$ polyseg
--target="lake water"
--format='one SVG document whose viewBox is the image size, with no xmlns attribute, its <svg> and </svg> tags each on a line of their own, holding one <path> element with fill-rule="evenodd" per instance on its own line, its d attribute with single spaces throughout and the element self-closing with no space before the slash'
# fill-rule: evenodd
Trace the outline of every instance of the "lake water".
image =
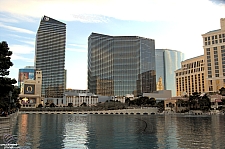
<svg viewBox="0 0 225 149">
<path fill-rule="evenodd" d="M 81 149 L 89 148 L 90 149 L 144 149 L 161 148 L 159 149 L 170 148 L 174 149 L 177 148 L 225 148 L 225 116 L 223 115 L 200 116 L 182 115 L 84 115 L 62 114 L 18 114 L 18 120 L 13 132 L 17 141 L 21 148 L 30 148 L 34 149 L 38 148 L 45 149 L 59 149 L 63 148 L 72 149 L 76 148 Z"/>
</svg>

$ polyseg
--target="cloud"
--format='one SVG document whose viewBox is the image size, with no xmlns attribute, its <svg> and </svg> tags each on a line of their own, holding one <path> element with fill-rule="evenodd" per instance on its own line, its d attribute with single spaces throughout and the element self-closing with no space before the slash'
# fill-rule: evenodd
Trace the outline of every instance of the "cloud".
<svg viewBox="0 0 225 149">
<path fill-rule="evenodd" d="M 66 51 L 71 51 L 76 52 L 87 53 L 87 50 L 85 49 L 80 49 L 70 48 L 66 48 Z"/>
<path fill-rule="evenodd" d="M 216 4 L 225 4 L 225 0 L 208 0 Z"/>
<path fill-rule="evenodd" d="M 19 60 L 21 60 L 25 62 L 34 62 L 34 59 L 29 58 L 22 56 L 16 55 L 18 54 L 13 54 L 11 57 L 12 61 Z"/>
<path fill-rule="evenodd" d="M 2 27 L 12 31 L 16 31 L 17 32 L 31 34 L 35 34 L 35 32 L 25 29 L 11 26 L 7 25 L 4 24 L 0 22 L 0 27 Z"/>
<path fill-rule="evenodd" d="M 71 20 L 83 22 L 86 23 L 108 23 L 110 19 L 109 17 L 104 16 L 100 15 L 86 14 L 76 14 L 72 15 L 73 17 L 73 19 Z"/>
<path fill-rule="evenodd" d="M 87 45 L 79 44 L 68 44 L 69 46 L 73 46 L 78 47 L 87 48 Z"/>
<path fill-rule="evenodd" d="M 35 48 L 30 46 L 24 45 L 10 45 L 9 47 L 11 52 L 12 51 L 14 56 L 14 54 L 30 54 L 34 53 L 35 49 Z"/>
<path fill-rule="evenodd" d="M 211 13 L 216 14 L 214 10 L 218 11 L 218 9 L 224 9 L 224 7 L 217 7 L 217 9 L 213 6 L 211 1 L 207 0 L 191 0 L 187 1 L 175 0 L 138 0 L 140 1 L 134 0 L 95 0 L 96 1 L 90 0 L 75 1 L 71 0 L 65 1 L 60 0 L 42 1 L 32 0 L 34 1 L 26 0 L 15 1 L 13 0 L 9 0 L 5 1 L 0 1 L 0 9 L 2 12 L 6 12 L 27 18 L 33 17 L 38 18 L 44 15 L 55 18 L 59 20 L 68 21 L 73 21 L 90 22 L 97 23 L 102 22 L 106 23 L 109 22 L 110 18 L 114 18 L 122 20 L 150 21 L 184 21 L 188 19 L 197 18 L 202 20 L 206 18 L 208 19 L 212 17 L 212 14 L 207 15 L 205 14 L 209 9 Z M 225 10 L 223 10 L 224 14 L 225 12 Z"/>
</svg>

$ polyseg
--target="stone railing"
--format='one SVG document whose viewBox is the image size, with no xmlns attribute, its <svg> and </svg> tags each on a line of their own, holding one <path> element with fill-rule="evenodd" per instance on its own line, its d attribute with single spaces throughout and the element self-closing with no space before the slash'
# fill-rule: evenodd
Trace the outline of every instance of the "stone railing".
<svg viewBox="0 0 225 149">
<path fill-rule="evenodd" d="M 12 134 L 12 130 L 16 123 L 18 112 L 11 114 L 6 117 L 0 117 L 0 138 L 1 138 L 6 134 Z"/>
</svg>

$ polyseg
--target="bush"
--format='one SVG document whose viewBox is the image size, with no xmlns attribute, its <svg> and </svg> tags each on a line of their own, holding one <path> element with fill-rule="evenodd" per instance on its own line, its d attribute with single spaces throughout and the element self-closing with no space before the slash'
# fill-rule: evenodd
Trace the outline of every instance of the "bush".
<svg viewBox="0 0 225 149">
<path fill-rule="evenodd" d="M 43 106 L 44 105 L 40 104 L 39 103 L 38 108 L 42 108 Z"/>
<path fill-rule="evenodd" d="M 73 107 L 73 103 L 68 103 L 68 107 Z"/>
<path fill-rule="evenodd" d="M 50 107 L 55 107 L 55 105 L 56 104 L 52 103 L 51 102 Z"/>
</svg>

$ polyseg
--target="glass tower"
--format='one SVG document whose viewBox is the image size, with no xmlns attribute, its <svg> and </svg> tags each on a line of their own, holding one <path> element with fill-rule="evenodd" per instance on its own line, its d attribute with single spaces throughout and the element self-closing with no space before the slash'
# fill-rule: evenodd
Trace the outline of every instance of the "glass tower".
<svg viewBox="0 0 225 149">
<path fill-rule="evenodd" d="M 136 96 L 140 95 L 143 93 L 152 92 L 156 90 L 155 69 L 155 44 L 154 40 L 146 38 L 135 36 L 111 36 L 93 33 L 89 36 L 88 43 L 88 87 L 89 91 L 98 95 L 111 96 L 125 96 L 128 94 L 133 94 Z"/>
<path fill-rule="evenodd" d="M 42 97 L 46 97 L 57 98 L 63 97 L 63 93 L 65 88 L 65 52 L 66 30 L 66 24 L 63 23 L 46 16 L 44 16 L 41 20 L 36 36 L 35 58 L 35 65 L 36 69 L 40 69 L 42 72 Z"/>
<path fill-rule="evenodd" d="M 172 92 L 172 96 L 175 96 L 176 94 L 176 87 L 175 72 L 176 70 L 181 68 L 181 63 L 184 59 L 184 54 L 181 52 L 175 50 L 163 49 L 156 49 L 156 57 L 155 55 L 156 61 L 156 81 L 158 82 L 160 77 L 162 78 L 162 82 L 163 84 L 164 90 L 171 90 Z"/>
</svg>

